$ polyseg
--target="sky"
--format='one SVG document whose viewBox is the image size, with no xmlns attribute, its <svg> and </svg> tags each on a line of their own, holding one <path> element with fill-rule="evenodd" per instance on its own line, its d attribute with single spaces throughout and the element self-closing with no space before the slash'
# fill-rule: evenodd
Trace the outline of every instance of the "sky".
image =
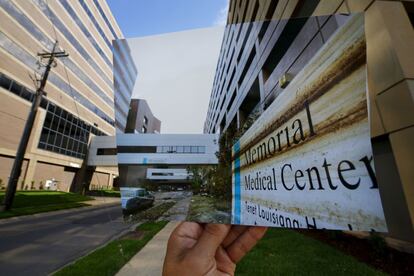
<svg viewBox="0 0 414 276">
<path fill-rule="evenodd" d="M 110 7 L 125 37 L 128 41 L 138 71 L 138 75 L 132 97 L 146 99 L 154 115 L 161 120 L 161 133 L 202 133 L 205 120 L 222 39 L 227 18 L 228 0 L 107 0 Z"/>
<path fill-rule="evenodd" d="M 107 0 L 108 4 L 120 27 L 125 37 L 128 38 L 166 33 L 201 28 L 211 27 L 217 25 L 225 25 L 227 14 L 228 0 Z"/>
<path fill-rule="evenodd" d="M 202 133 L 209 102 L 224 30 L 224 26 L 214 27 L 177 32 L 160 35 L 149 36 L 127 39 L 134 60 L 138 70 L 138 75 L 131 98 L 143 98 L 147 101 L 154 115 L 161 120 L 161 133 Z"/>
</svg>

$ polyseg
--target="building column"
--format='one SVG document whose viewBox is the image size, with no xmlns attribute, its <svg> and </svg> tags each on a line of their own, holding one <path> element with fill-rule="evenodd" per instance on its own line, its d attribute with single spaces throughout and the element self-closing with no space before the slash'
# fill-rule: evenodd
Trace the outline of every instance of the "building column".
<svg viewBox="0 0 414 276">
<path fill-rule="evenodd" d="M 367 66 L 369 111 L 372 141 L 375 158 L 375 166 L 385 215 L 390 236 L 399 239 L 414 242 L 414 142 L 414 57 L 412 50 L 414 46 L 414 35 L 413 26 L 402 3 L 397 1 L 375 1 L 367 10 L 365 14 L 365 28 L 367 44 Z"/>
<path fill-rule="evenodd" d="M 109 177 L 107 185 L 109 189 L 110 186 L 112 189 L 113 185 L 113 179 L 114 175 L 111 173 L 109 173 Z"/>
<path fill-rule="evenodd" d="M 34 177 L 37 163 L 37 159 L 35 158 L 31 158 L 28 160 L 28 164 L 24 180 L 25 186 L 26 184 L 29 188 L 30 190 L 31 186 L 31 182 L 34 181 Z M 38 183 L 35 183 L 34 186 L 37 190 L 38 184 Z"/>
</svg>

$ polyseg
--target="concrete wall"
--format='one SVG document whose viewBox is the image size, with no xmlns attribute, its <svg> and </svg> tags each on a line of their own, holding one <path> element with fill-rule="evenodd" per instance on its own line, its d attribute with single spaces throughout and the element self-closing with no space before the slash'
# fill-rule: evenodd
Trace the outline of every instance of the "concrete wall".
<svg viewBox="0 0 414 276">
<path fill-rule="evenodd" d="M 218 150 L 217 139 L 216 135 L 200 134 L 121 134 L 117 134 L 118 160 L 119 164 L 138 164 L 142 165 L 151 164 L 179 165 L 180 164 L 186 165 L 193 164 L 217 164 L 217 158 L 215 154 Z M 134 147 L 136 146 L 141 147 L 146 146 L 150 147 L 165 146 L 205 146 L 205 153 L 156 153 L 120 153 L 119 151 L 120 147 Z"/>
<path fill-rule="evenodd" d="M 142 99 L 132 99 L 130 106 L 125 133 L 161 133 L 161 121 L 155 117 L 150 108 L 146 100 Z"/>
</svg>

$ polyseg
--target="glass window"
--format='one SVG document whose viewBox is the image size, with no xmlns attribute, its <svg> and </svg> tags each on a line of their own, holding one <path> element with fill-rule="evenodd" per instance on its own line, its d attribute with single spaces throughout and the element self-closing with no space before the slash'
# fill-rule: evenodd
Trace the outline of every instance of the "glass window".
<svg viewBox="0 0 414 276">
<path fill-rule="evenodd" d="M 204 154 L 206 149 L 205 146 L 198 146 L 198 153 L 203 153 Z"/>
<path fill-rule="evenodd" d="M 11 80 L 5 76 L 1 74 L 0 77 L 0 86 L 7 90 L 9 90 L 11 84 Z"/>
<path fill-rule="evenodd" d="M 49 133 L 48 129 L 44 128 L 43 127 L 40 138 L 40 142 L 46 143 L 47 142 L 47 138 Z"/>
<path fill-rule="evenodd" d="M 48 111 L 45 117 L 44 126 L 45 127 L 50 128 L 53 118 L 53 114 L 49 112 Z"/>
<path fill-rule="evenodd" d="M 69 139 L 67 147 L 69 150 L 72 150 L 73 146 L 74 139 Z"/>
<path fill-rule="evenodd" d="M 22 89 L 22 86 L 15 82 L 12 82 L 12 84 L 10 88 L 10 91 L 14 93 L 15 94 L 20 96 L 20 93 Z"/>
<path fill-rule="evenodd" d="M 177 146 L 177 153 L 183 153 L 184 151 L 184 147 L 182 146 Z"/>
<path fill-rule="evenodd" d="M 68 112 L 60 108 L 50 104 L 46 115 L 39 143 L 38 147 L 58 153 L 79 158 L 83 158 L 85 156 L 87 149 L 87 144 L 91 128 L 87 123 L 75 117 Z M 93 129 L 103 135 L 103 133 L 94 128 Z M 75 122 L 74 125 L 71 121 Z"/>
<path fill-rule="evenodd" d="M 198 147 L 196 146 L 191 146 L 191 153 L 198 153 Z"/>
<path fill-rule="evenodd" d="M 67 148 L 68 141 L 68 137 L 67 136 L 63 136 L 62 144 L 61 147 L 63 148 Z"/>
<path fill-rule="evenodd" d="M 54 145 L 55 137 L 56 136 L 54 131 L 50 131 L 49 134 L 48 138 L 47 139 L 47 144 L 52 145 Z"/>
<path fill-rule="evenodd" d="M 34 93 L 33 93 L 26 88 L 24 86 L 23 89 L 21 91 L 20 96 L 25 99 L 31 102 L 34 98 Z M 42 107 L 44 107 L 43 105 Z"/>
<path fill-rule="evenodd" d="M 184 153 L 190 153 L 191 151 L 191 147 L 189 146 L 184 146 Z"/>
<path fill-rule="evenodd" d="M 46 149 L 46 144 L 41 142 L 40 141 L 38 148 L 42 149 Z"/>
<path fill-rule="evenodd" d="M 62 135 L 58 133 L 56 136 L 55 142 L 55 146 L 60 147 L 62 142 Z"/>
</svg>

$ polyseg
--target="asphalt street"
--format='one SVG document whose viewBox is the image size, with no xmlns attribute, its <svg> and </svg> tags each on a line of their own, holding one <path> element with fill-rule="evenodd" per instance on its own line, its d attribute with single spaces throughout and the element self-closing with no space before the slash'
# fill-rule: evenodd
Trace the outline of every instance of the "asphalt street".
<svg viewBox="0 0 414 276">
<path fill-rule="evenodd" d="M 58 213 L 49 215 L 28 217 L 14 220 L 0 221 L 0 275 L 46 275 L 71 262 L 108 241 L 115 236 L 132 226 L 123 222 L 121 209 L 118 203 L 108 206 L 92 207 L 79 209 L 63 213 Z"/>
</svg>

